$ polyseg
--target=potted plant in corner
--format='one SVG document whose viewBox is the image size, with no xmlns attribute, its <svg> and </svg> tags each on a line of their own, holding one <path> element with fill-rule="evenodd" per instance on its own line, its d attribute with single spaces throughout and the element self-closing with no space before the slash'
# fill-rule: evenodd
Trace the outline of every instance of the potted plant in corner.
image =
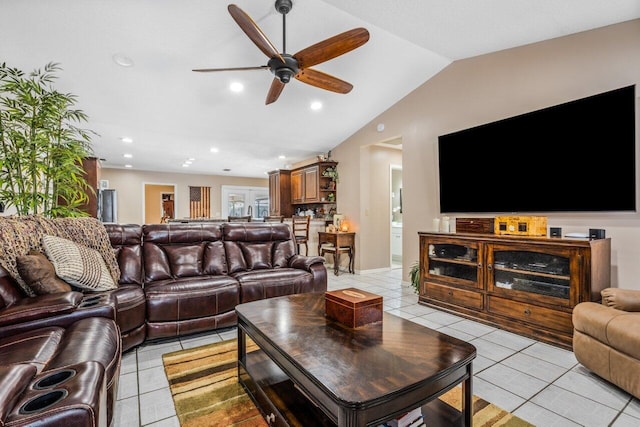
<svg viewBox="0 0 640 427">
<path fill-rule="evenodd" d="M 420 288 L 420 269 L 419 262 L 416 261 L 411 267 L 409 273 L 410 283 L 416 294 L 419 294 Z"/>
<path fill-rule="evenodd" d="M 78 127 L 78 123 L 87 121 L 87 117 L 81 110 L 73 109 L 76 99 L 74 95 L 60 93 L 53 88 L 56 72 L 61 68 L 55 63 L 49 63 L 41 70 L 36 70 L 27 75 L 15 68 L 10 68 L 4 62 L 0 66 L 0 201 L 7 207 L 14 206 L 18 215 L 39 214 L 49 217 L 74 216 L 86 216 L 79 207 L 88 200 L 87 192 L 93 191 L 85 181 L 82 160 L 91 155 L 90 136 L 93 132 Z"/>
</svg>

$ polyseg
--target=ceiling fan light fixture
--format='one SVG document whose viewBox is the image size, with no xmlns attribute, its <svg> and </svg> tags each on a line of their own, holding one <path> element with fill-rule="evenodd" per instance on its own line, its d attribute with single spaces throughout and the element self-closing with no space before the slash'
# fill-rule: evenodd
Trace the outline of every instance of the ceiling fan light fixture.
<svg viewBox="0 0 640 427">
<path fill-rule="evenodd" d="M 279 69 L 275 70 L 275 74 L 278 79 L 283 83 L 288 83 L 295 74 L 295 72 L 288 68 L 284 67 Z"/>
<path fill-rule="evenodd" d="M 290 0 L 276 0 L 275 5 L 276 10 L 280 13 L 284 15 L 288 13 L 292 8 L 292 1 Z"/>
</svg>

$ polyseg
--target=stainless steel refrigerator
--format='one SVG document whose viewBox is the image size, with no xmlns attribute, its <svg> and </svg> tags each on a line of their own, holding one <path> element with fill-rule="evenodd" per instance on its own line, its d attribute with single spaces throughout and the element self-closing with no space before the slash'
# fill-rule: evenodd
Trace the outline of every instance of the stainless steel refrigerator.
<svg viewBox="0 0 640 427">
<path fill-rule="evenodd" d="M 103 222 L 113 223 L 117 223 L 117 193 L 115 189 L 102 189 L 99 191 L 98 204 L 98 218 Z"/>
</svg>

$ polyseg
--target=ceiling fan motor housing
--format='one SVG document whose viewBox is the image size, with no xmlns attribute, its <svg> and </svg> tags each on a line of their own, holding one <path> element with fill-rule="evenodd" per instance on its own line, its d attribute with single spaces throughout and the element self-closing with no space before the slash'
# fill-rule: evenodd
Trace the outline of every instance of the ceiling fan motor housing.
<svg viewBox="0 0 640 427">
<path fill-rule="evenodd" d="M 290 0 L 276 0 L 275 5 L 276 10 L 283 15 L 288 13 L 292 8 L 292 1 Z"/>
<path fill-rule="evenodd" d="M 299 69 L 298 62 L 293 56 L 286 54 L 281 54 L 283 60 L 284 58 L 284 64 L 279 57 L 274 57 L 269 60 L 268 65 L 272 73 L 283 83 L 287 83 L 298 73 Z"/>
</svg>

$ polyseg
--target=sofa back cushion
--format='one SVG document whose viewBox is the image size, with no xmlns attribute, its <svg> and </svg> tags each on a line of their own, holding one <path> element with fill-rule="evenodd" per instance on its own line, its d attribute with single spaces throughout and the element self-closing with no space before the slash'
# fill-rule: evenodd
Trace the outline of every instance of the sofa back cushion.
<svg viewBox="0 0 640 427">
<path fill-rule="evenodd" d="M 21 289 L 15 281 L 11 276 L 5 269 L 0 266 L 0 309 L 7 307 L 15 303 L 21 299 L 26 296 L 21 292 Z"/>
<path fill-rule="evenodd" d="M 229 273 L 234 273 L 244 271 L 286 267 L 290 258 L 295 254 L 295 247 L 290 225 L 282 223 L 224 223 L 223 228 L 223 237 Z"/>
<path fill-rule="evenodd" d="M 183 277 L 190 277 L 205 274 L 213 275 L 226 274 L 225 256 L 222 251 L 223 246 L 221 241 L 222 233 L 220 224 L 208 223 L 197 224 L 193 223 L 178 223 L 174 224 L 147 224 L 142 227 L 143 241 L 144 276 L 146 282 Z"/>
<path fill-rule="evenodd" d="M 119 284 L 134 284 L 142 286 L 143 282 L 142 243 L 142 226 L 135 224 L 117 224 L 107 223 L 105 226 L 111 245 L 113 249 L 120 268 L 120 275 Z"/>
</svg>

